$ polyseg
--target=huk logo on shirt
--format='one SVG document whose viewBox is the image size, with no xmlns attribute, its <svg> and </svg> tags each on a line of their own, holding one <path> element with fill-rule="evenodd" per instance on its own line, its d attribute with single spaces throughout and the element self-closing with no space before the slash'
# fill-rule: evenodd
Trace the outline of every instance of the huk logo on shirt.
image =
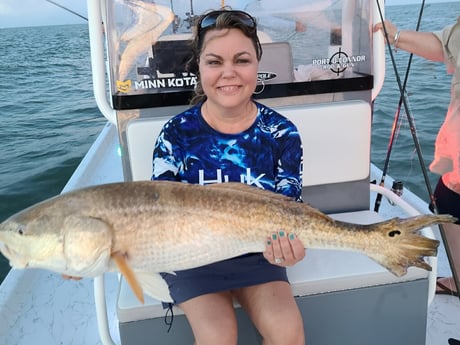
<svg viewBox="0 0 460 345">
<path fill-rule="evenodd" d="M 245 184 L 250 185 L 256 186 L 264 190 L 263 184 L 262 186 L 261 180 L 266 174 L 261 174 L 257 177 L 253 177 L 251 173 L 251 168 L 246 168 L 246 174 L 240 174 L 240 182 Z M 225 183 L 230 181 L 228 175 L 223 175 L 221 169 L 216 170 L 216 179 L 210 179 L 206 180 L 204 176 L 204 170 L 200 169 L 199 172 L 199 184 L 202 185 L 218 183 Z"/>
</svg>

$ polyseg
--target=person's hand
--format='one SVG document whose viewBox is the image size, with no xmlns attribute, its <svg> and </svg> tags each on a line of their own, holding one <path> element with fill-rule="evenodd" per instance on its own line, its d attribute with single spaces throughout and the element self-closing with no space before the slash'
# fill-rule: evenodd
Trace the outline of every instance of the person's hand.
<svg viewBox="0 0 460 345">
<path fill-rule="evenodd" d="M 296 21 L 295 24 L 296 24 L 295 27 L 295 32 L 305 32 L 307 29 L 306 25 L 299 21 Z"/>
<path fill-rule="evenodd" d="M 264 257 L 271 263 L 280 266 L 291 266 L 301 260 L 305 257 L 305 248 L 302 242 L 296 237 L 294 233 L 287 234 L 283 231 L 276 232 L 278 233 L 273 233 L 271 237 L 267 239 L 266 249 L 263 253 Z"/>
<path fill-rule="evenodd" d="M 380 23 L 375 24 L 373 31 L 376 32 L 380 30 L 382 30 L 382 34 L 383 32 L 383 24 L 384 24 L 388 34 L 388 39 L 390 44 L 393 45 L 395 42 L 395 38 L 398 31 L 398 28 L 391 22 L 387 20 L 385 20 L 384 23 L 380 22 Z"/>
</svg>

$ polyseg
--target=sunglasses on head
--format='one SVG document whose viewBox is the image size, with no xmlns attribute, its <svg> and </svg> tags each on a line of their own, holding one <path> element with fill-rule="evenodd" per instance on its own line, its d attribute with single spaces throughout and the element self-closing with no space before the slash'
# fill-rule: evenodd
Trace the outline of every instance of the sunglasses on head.
<svg viewBox="0 0 460 345">
<path fill-rule="evenodd" d="M 242 11 L 236 10 L 216 10 L 218 11 L 213 11 L 205 15 L 199 20 L 198 25 L 198 29 L 201 30 L 215 26 L 217 19 L 221 14 L 226 13 L 230 15 L 234 18 L 238 20 L 245 25 L 251 28 L 256 28 L 256 22 L 254 18 L 247 13 Z"/>
</svg>

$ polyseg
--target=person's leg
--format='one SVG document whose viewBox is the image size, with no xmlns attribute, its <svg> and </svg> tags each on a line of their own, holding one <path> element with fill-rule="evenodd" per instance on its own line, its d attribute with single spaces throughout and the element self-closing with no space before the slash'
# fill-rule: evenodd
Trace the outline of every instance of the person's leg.
<svg viewBox="0 0 460 345">
<path fill-rule="evenodd" d="M 302 318 L 300 312 L 293 296 L 289 283 L 282 281 L 277 281 L 238 289 L 233 291 L 235 297 L 249 315 L 254 324 L 262 336 L 264 345 L 301 345 L 305 344 L 305 338 Z"/>
<path fill-rule="evenodd" d="M 456 269 L 456 276 L 460 278 L 460 195 L 446 187 L 441 178 L 440 178 L 435 190 L 434 195 L 438 212 L 441 214 L 451 214 L 459 219 L 456 224 L 443 224 L 444 234 L 450 254 L 452 259 L 453 265 L 452 269 Z M 437 293 L 450 293 L 451 290 L 456 295 L 456 288 L 455 283 L 452 277 L 444 277 L 438 279 Z"/>
<path fill-rule="evenodd" d="M 217 344 L 228 345 L 237 345 L 237 325 L 232 296 L 230 292 L 221 292 L 208 294 L 196 297 L 179 304 L 179 306 L 184 312 L 192 329 L 194 336 L 196 345 L 213 345 Z"/>
<path fill-rule="evenodd" d="M 458 218 L 456 224 L 460 226 L 460 194 L 457 193 L 448 188 L 444 183 L 442 177 L 441 177 L 438 182 L 434 192 L 434 196 L 437 208 L 439 214 L 449 214 L 453 216 Z"/>
<path fill-rule="evenodd" d="M 457 277 L 460 277 L 460 225 L 454 224 L 443 224 L 444 233 L 453 263 L 453 269 L 455 269 Z M 457 295 L 457 291 L 455 283 L 453 277 L 441 277 L 437 279 L 437 292 L 440 293 Z"/>
</svg>

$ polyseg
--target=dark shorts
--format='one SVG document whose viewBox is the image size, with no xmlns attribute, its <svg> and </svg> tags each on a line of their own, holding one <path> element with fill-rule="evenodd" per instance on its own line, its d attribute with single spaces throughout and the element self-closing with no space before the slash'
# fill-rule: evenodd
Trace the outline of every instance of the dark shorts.
<svg viewBox="0 0 460 345">
<path fill-rule="evenodd" d="M 204 266 L 182 271 L 175 271 L 176 275 L 165 273 L 161 274 L 168 284 L 171 296 L 175 304 L 179 304 L 185 301 L 198 296 L 206 294 L 224 291 L 261 284 L 274 281 L 288 281 L 285 267 L 274 266 L 266 260 L 260 252 L 253 254 L 248 254 Z"/>
<path fill-rule="evenodd" d="M 459 219 L 455 224 L 460 224 L 460 194 L 457 193 L 448 188 L 444 183 L 441 178 L 440 178 L 434 192 L 434 197 L 436 202 L 437 210 L 438 208 L 438 213 L 443 214 L 449 214 Z"/>
</svg>

